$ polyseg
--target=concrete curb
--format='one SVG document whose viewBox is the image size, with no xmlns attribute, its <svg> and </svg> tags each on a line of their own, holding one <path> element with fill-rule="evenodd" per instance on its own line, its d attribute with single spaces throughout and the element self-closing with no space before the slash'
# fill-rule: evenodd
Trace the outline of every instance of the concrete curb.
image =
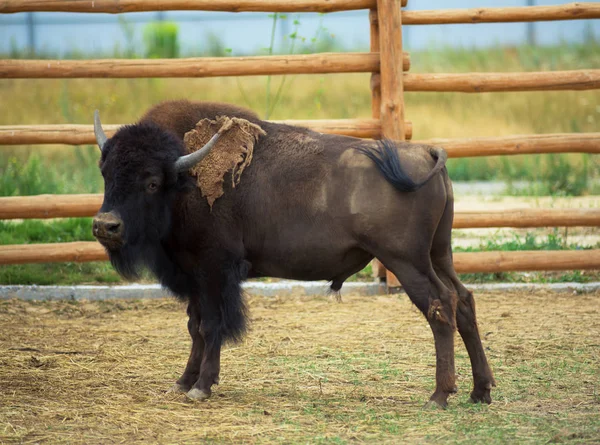
<svg viewBox="0 0 600 445">
<path fill-rule="evenodd" d="M 161 298 L 169 296 L 169 292 L 158 285 L 132 284 L 130 285 L 108 286 L 6 286 L 0 286 L 0 299 L 45 300 L 54 300 L 58 299 L 79 300 L 137 299 L 152 298 Z M 329 296 L 329 284 L 325 282 L 304 282 L 283 280 L 275 283 L 253 282 L 244 283 L 244 289 L 248 294 L 271 297 L 276 296 Z M 538 291 L 542 290 L 560 293 L 588 293 L 600 290 L 600 281 L 591 283 L 566 283 L 544 284 L 512 283 L 499 283 L 466 285 L 470 289 L 477 292 L 484 291 Z M 350 282 L 344 284 L 341 294 L 369 296 L 386 294 L 386 288 L 380 284 L 372 282 Z"/>
</svg>

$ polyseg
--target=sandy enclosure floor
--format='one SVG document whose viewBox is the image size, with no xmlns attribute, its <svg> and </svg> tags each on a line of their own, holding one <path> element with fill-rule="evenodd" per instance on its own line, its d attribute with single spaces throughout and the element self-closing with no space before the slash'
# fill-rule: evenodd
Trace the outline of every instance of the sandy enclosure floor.
<svg viewBox="0 0 600 445">
<path fill-rule="evenodd" d="M 542 292 L 477 295 L 481 332 L 498 384 L 491 407 L 467 404 L 471 383 L 470 368 L 464 348 L 457 335 L 457 368 L 459 391 L 446 411 L 429 411 L 421 409 L 434 387 L 434 348 L 429 326 L 404 295 L 361 297 L 345 296 L 342 304 L 323 298 L 250 298 L 251 330 L 243 343 L 227 347 L 222 354 L 221 383 L 209 402 L 187 402 L 184 396 L 165 393 L 184 368 L 189 346 L 184 306 L 173 300 L 91 302 L 42 302 L 0 301 L 0 442 L 45 443 L 334 443 L 435 443 L 511 443 L 600 443 L 600 293 L 581 295 L 557 294 Z"/>
</svg>

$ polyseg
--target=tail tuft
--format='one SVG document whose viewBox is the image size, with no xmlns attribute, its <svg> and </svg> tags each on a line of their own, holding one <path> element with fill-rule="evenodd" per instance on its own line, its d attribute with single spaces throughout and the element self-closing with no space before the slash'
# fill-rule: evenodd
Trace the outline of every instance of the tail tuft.
<svg viewBox="0 0 600 445">
<path fill-rule="evenodd" d="M 395 143 L 390 140 L 385 140 L 377 141 L 377 146 L 373 148 L 358 147 L 357 150 L 364 154 L 374 161 L 377 166 L 384 176 L 394 187 L 403 192 L 412 192 L 418 190 L 423 184 L 415 183 L 402 168 Z"/>
<path fill-rule="evenodd" d="M 435 147 L 429 147 L 429 152 L 432 158 L 436 160 L 436 164 L 423 181 L 417 183 L 410 177 L 402 167 L 398 154 L 398 149 L 396 145 L 392 140 L 385 140 L 377 141 L 377 146 L 373 148 L 355 147 L 358 151 L 364 154 L 374 161 L 377 166 L 388 182 L 389 182 L 398 190 L 404 192 L 413 192 L 419 189 L 444 167 L 447 159 L 447 153 L 443 149 Z"/>
</svg>

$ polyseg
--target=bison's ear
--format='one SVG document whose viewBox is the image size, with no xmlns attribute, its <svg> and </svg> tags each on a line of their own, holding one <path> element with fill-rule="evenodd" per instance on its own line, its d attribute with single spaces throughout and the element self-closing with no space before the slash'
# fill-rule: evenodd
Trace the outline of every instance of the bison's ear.
<svg viewBox="0 0 600 445">
<path fill-rule="evenodd" d="M 175 168 L 177 172 L 183 172 L 188 170 L 203 160 L 209 153 L 218 139 L 219 139 L 220 133 L 216 133 L 202 148 L 190 154 L 179 157 L 175 163 Z"/>
<path fill-rule="evenodd" d="M 94 116 L 94 132 L 98 146 L 102 152 L 103 148 L 107 140 L 107 137 L 104 132 L 102 128 L 99 115 L 99 111 L 95 109 Z"/>
</svg>

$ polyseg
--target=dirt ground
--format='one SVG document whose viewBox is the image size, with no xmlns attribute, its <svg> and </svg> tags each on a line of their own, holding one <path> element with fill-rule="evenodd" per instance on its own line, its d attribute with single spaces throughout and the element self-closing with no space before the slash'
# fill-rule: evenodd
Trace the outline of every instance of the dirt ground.
<svg viewBox="0 0 600 445">
<path fill-rule="evenodd" d="M 359 443 L 600 443 L 600 293 L 577 295 L 539 291 L 502 294 L 491 293 L 477 295 L 480 325 L 485 347 L 498 383 L 490 407 L 466 403 L 471 385 L 469 360 L 457 335 L 457 368 L 459 391 L 446 411 L 430 411 L 422 409 L 434 386 L 434 349 L 429 326 L 404 295 L 369 297 L 344 296 L 342 304 L 325 298 L 250 298 L 251 330 L 243 343 L 227 347 L 222 354 L 221 384 L 208 402 L 188 402 L 183 395 L 165 393 L 185 366 L 189 345 L 184 307 L 173 300 L 86 302 L 51 301 L 47 302 L 0 301 L 0 443 Z"/>
</svg>

